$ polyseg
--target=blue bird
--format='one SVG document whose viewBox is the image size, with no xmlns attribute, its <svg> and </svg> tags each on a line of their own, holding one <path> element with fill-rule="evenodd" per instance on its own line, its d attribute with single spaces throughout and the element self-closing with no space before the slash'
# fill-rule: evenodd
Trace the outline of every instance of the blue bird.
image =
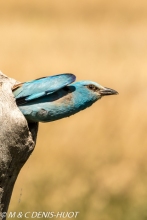
<svg viewBox="0 0 147 220">
<path fill-rule="evenodd" d="M 90 106 L 99 99 L 104 96 L 118 94 L 118 92 L 112 89 L 104 87 L 94 82 L 90 81 L 84 81 L 74 82 L 76 78 L 73 74 L 67 73 L 62 74 L 40 78 L 35 80 L 19 84 L 13 87 L 13 93 L 17 104 L 20 110 L 26 118 L 28 122 L 48 122 L 58 120 L 63 118 L 68 117 Z"/>
</svg>

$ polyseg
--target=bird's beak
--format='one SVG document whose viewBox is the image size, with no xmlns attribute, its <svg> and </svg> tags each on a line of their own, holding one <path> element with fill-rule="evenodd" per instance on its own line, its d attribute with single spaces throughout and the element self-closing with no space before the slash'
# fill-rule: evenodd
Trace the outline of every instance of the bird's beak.
<svg viewBox="0 0 147 220">
<path fill-rule="evenodd" d="M 120 94 L 118 92 L 112 89 L 105 87 L 104 88 L 99 91 L 99 92 L 101 95 L 102 96 L 111 95 L 115 95 Z"/>
</svg>

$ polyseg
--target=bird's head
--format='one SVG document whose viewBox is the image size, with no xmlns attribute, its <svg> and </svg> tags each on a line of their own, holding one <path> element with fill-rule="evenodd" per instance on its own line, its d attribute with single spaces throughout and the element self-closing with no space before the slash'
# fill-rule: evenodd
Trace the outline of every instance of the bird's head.
<svg viewBox="0 0 147 220">
<path fill-rule="evenodd" d="M 71 85 L 75 85 L 75 86 L 80 93 L 82 93 L 83 98 L 85 94 L 86 98 L 90 98 L 91 100 L 95 101 L 103 97 L 103 96 L 114 95 L 118 94 L 118 92 L 112 89 L 105 87 L 104 87 L 97 83 L 92 81 L 78 81 L 80 82 L 76 82 Z"/>
</svg>

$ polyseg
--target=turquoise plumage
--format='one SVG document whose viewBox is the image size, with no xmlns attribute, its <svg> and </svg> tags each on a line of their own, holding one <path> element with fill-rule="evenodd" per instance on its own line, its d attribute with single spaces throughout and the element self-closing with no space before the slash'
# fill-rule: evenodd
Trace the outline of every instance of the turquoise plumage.
<svg viewBox="0 0 147 220">
<path fill-rule="evenodd" d="M 76 113 L 88 107 L 98 100 L 102 97 L 107 95 L 111 95 L 118 94 L 116 91 L 102 86 L 94 82 L 90 81 L 84 81 L 74 82 L 76 78 L 73 74 L 67 73 L 65 74 L 56 75 L 37 79 L 32 81 L 19 84 L 13 88 L 13 93 L 17 104 L 20 110 L 29 122 L 48 122 L 61 119 L 62 118 L 67 117 Z"/>
</svg>

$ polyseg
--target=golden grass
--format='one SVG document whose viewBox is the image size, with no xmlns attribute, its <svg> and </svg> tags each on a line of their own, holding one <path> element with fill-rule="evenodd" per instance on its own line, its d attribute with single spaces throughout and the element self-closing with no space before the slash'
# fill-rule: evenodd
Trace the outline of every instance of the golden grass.
<svg viewBox="0 0 147 220">
<path fill-rule="evenodd" d="M 116 96 L 104 98 L 90 108 L 72 117 L 48 124 L 40 124 L 36 148 L 21 172 L 15 185 L 9 211 L 80 211 L 78 219 L 83 220 L 114 220 L 131 220 L 146 219 L 147 193 L 147 140 L 146 136 L 147 126 L 147 43 L 147 33 L 146 29 L 147 21 L 147 5 L 146 1 L 114 1 L 80 1 L 52 1 L 26 1 L 10 0 L 9 4 L 3 1 L 0 8 L 0 26 L 1 30 L 0 53 L 0 68 L 6 74 L 20 81 L 27 81 L 42 76 L 65 72 L 72 72 L 76 74 L 78 80 L 87 79 L 95 81 L 103 85 L 117 90 L 120 94 Z"/>
</svg>

